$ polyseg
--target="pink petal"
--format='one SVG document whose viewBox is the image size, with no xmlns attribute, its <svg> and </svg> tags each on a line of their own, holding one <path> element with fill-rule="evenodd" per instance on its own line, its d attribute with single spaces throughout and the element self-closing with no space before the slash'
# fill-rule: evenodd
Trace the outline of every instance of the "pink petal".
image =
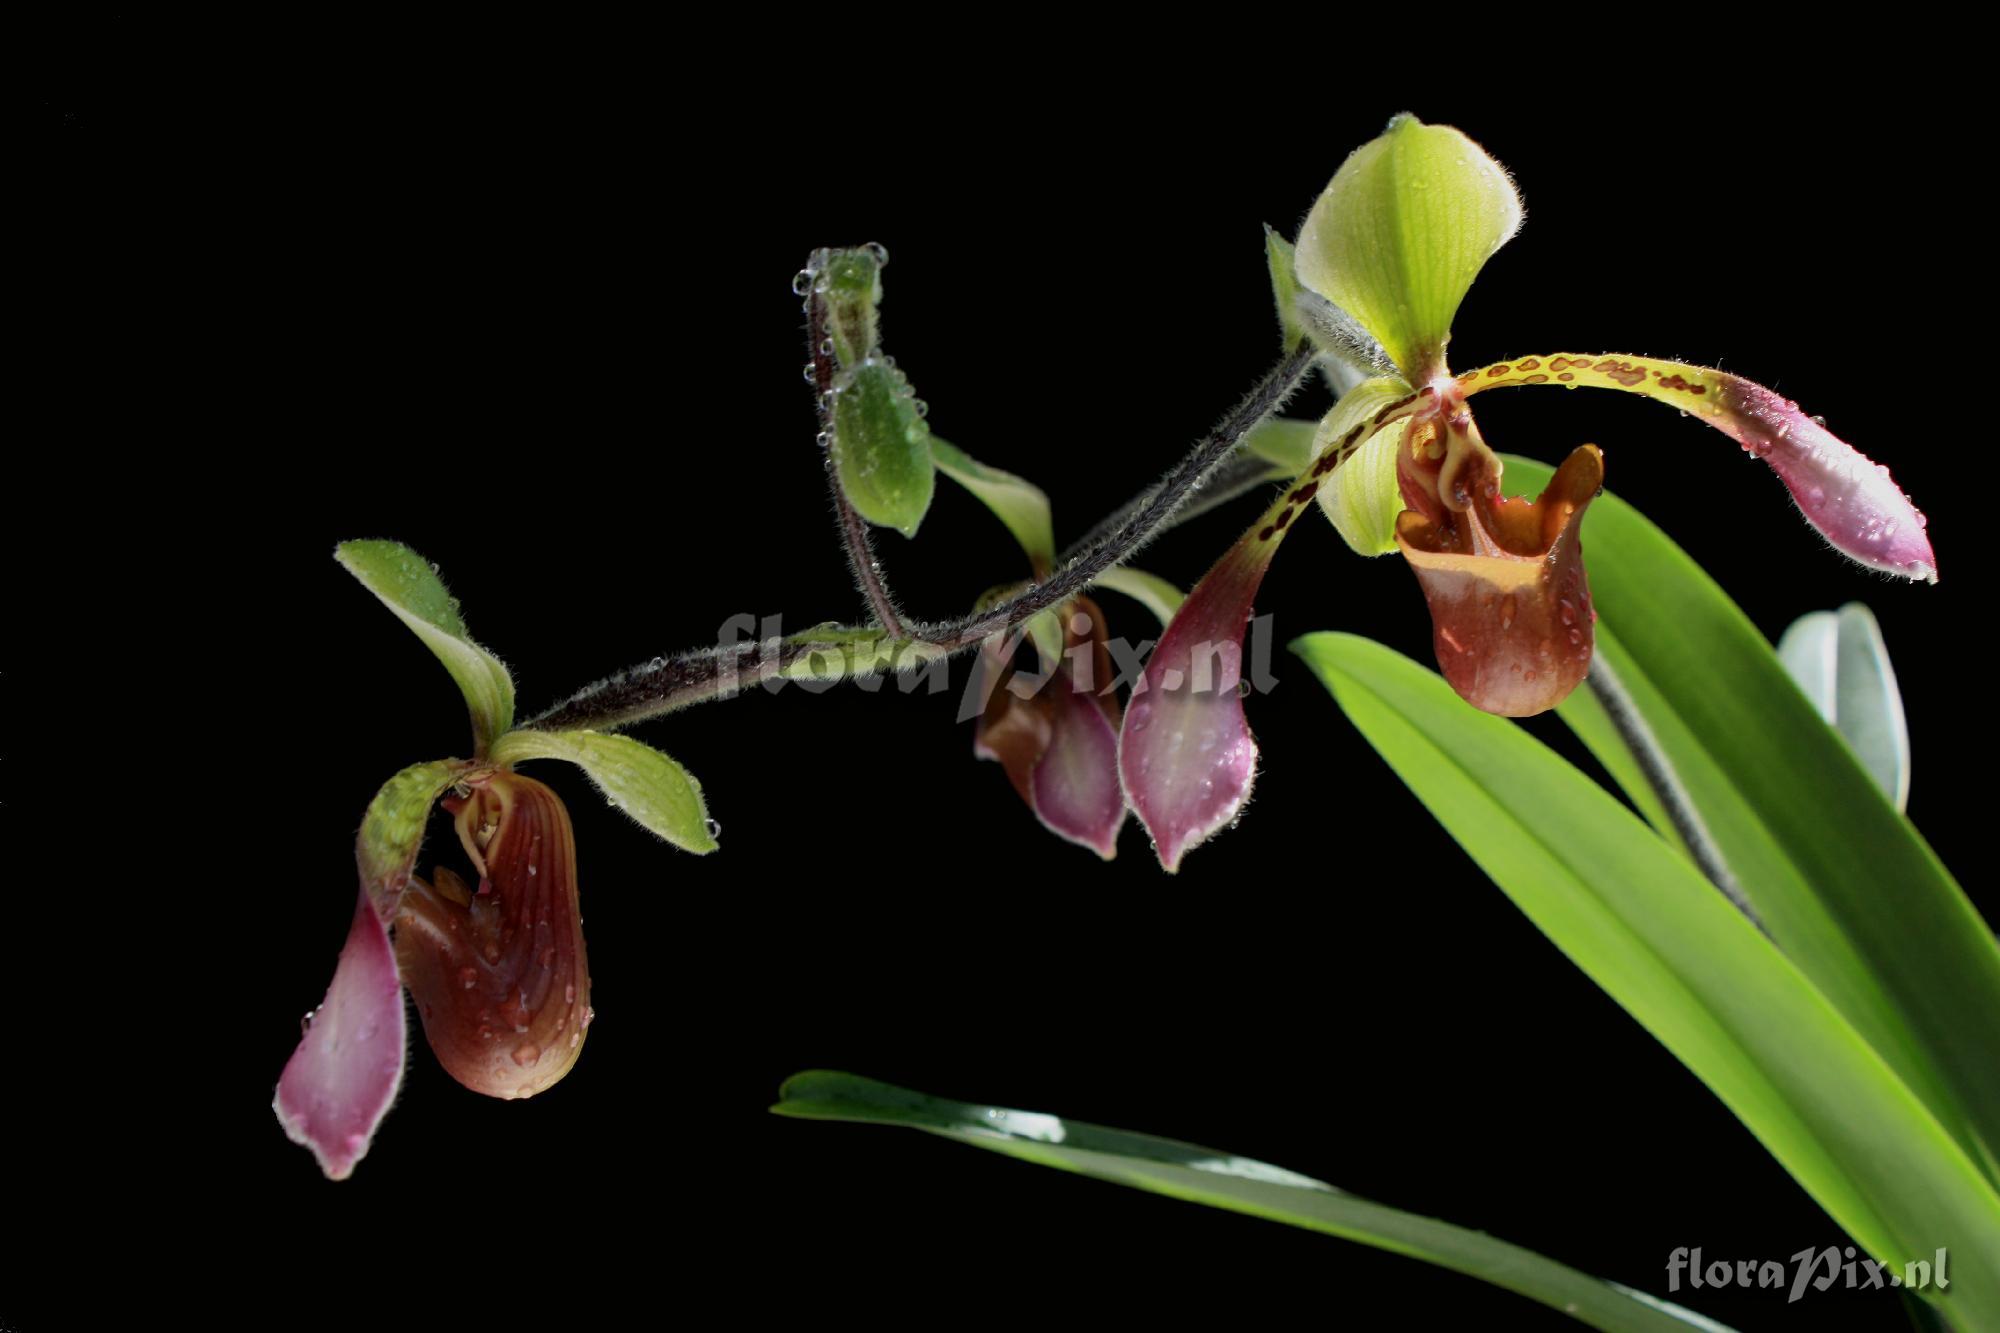
<svg viewBox="0 0 2000 1333">
<path fill-rule="evenodd" d="M 1257 748 L 1247 726 L 1239 694 L 1243 636 L 1257 591 L 1275 545 L 1267 528 L 1245 535 L 1200 582 L 1186 600 L 1151 655 L 1127 707 L 1119 745 L 1119 769 L 1127 799 L 1151 835 L 1163 868 L 1175 872 L 1184 853 L 1232 821 L 1248 796 L 1254 777 Z"/>
<path fill-rule="evenodd" d="M 359 896 L 354 919 L 331 986 L 281 1076 L 273 1107 L 291 1140 L 312 1150 L 327 1178 L 344 1180 L 367 1150 L 373 1133 L 396 1095 L 402 1075 L 406 1035 L 402 994 L 389 935 L 364 892 Z"/>
<path fill-rule="evenodd" d="M 1774 392 L 1740 377 L 1711 372 L 1719 383 L 1719 402 L 1724 414 L 1713 422 L 1739 440 L 1745 450 L 1767 462 L 1778 473 L 1803 515 L 1836 548 L 1866 566 L 1892 574 L 1937 582 L 1936 562 L 1925 531 L 1926 519 L 1891 478 L 1886 466 L 1876 464 Z"/>
<path fill-rule="evenodd" d="M 1736 439 L 1746 452 L 1772 465 L 1807 520 L 1837 549 L 1866 566 L 1891 574 L 1936 582 L 1936 562 L 1924 530 L 1926 521 L 1882 465 L 1875 464 L 1788 400 L 1752 381 L 1718 370 L 1644 357 L 1558 355 L 1493 364 L 1455 377 L 1467 395 L 1498 387 L 1540 384 L 1610 388 L 1640 394 L 1677 407 Z"/>
<path fill-rule="evenodd" d="M 1117 838 L 1128 811 L 1118 775 L 1119 732 L 1089 692 L 1073 688 L 1067 675 L 1059 675 L 1048 687 L 1056 697 L 1052 731 L 1048 748 L 1032 770 L 1030 785 L 1034 810 L 1048 828 L 1058 835 L 1096 850 L 1105 860 L 1115 857 Z"/>
</svg>

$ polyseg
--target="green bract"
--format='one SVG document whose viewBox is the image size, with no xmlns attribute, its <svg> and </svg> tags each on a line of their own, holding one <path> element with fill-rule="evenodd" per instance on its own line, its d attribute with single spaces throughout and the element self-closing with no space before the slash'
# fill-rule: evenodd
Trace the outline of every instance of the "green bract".
<svg viewBox="0 0 2000 1333">
<path fill-rule="evenodd" d="M 493 746 L 493 761 L 509 765 L 532 759 L 549 758 L 566 760 L 581 766 L 610 802 L 654 834 L 684 850 L 703 854 L 716 849 L 715 827 L 708 817 L 699 782 L 673 759 L 630 737 L 588 730 L 555 732 L 525 730 L 509 733 Z"/>
<path fill-rule="evenodd" d="M 1523 216 L 1519 198 L 1507 173 L 1470 139 L 1454 128 L 1427 125 L 1408 115 L 1394 119 L 1384 134 L 1353 152 L 1309 213 L 1298 239 L 1296 265 L 1299 282 L 1356 318 L 1381 344 L 1411 383 L 1423 382 L 1443 369 L 1443 354 L 1457 306 L 1485 262 L 1517 229 Z"/>
<path fill-rule="evenodd" d="M 439 579 L 433 567 L 404 544 L 383 539 L 342 542 L 334 557 L 410 627 L 440 660 L 462 690 L 471 713 L 477 749 L 481 752 L 512 725 L 514 710 L 514 685 L 504 664 L 470 638 L 457 603 Z"/>
<path fill-rule="evenodd" d="M 982 501 L 1010 531 L 1038 571 L 1053 567 L 1056 555 L 1050 506 L 1046 494 L 1030 482 L 1010 473 L 983 465 L 954 446 L 933 435 L 928 438 L 935 466 Z"/>
<path fill-rule="evenodd" d="M 882 359 L 870 357 L 842 375 L 834 390 L 831 449 L 840 487 L 856 511 L 870 523 L 894 528 L 913 537 L 932 500 L 936 471 L 927 429 L 903 375 Z"/>
<path fill-rule="evenodd" d="M 1307 335 L 1296 306 L 1298 279 L 1295 267 L 1295 251 L 1293 245 L 1267 225 L 1265 231 L 1267 264 L 1280 324 L 1283 347 L 1288 351 Z"/>
</svg>

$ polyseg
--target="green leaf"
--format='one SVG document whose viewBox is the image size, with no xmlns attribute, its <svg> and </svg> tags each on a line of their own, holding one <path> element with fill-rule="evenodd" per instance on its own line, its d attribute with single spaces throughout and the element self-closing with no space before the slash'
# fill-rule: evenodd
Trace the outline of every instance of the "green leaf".
<svg viewBox="0 0 2000 1333">
<path fill-rule="evenodd" d="M 1906 809 L 1910 778 L 1909 736 L 1901 697 L 1878 622 L 1866 606 L 1856 601 L 1835 612 L 1814 612 L 1801 617 L 1782 634 L 1777 651 L 1787 670 L 1825 720 L 1834 725 L 1872 777 L 1899 811 Z"/>
<path fill-rule="evenodd" d="M 841 489 L 857 512 L 870 523 L 894 528 L 913 537 L 932 500 L 935 471 L 928 429 L 919 413 L 906 378 L 883 360 L 870 358 L 839 377 L 834 392 L 832 455 Z"/>
<path fill-rule="evenodd" d="M 365 812 L 356 844 L 358 866 L 363 884 L 386 919 L 392 914 L 409 880 L 423 842 L 430 814 L 437 800 L 468 765 L 459 761 L 437 761 L 409 766 L 381 786 Z"/>
<path fill-rule="evenodd" d="M 1281 331 L 1282 349 L 1288 352 L 1307 335 L 1296 306 L 1298 281 L 1295 269 L 1294 246 L 1267 224 L 1265 230 L 1267 266 Z"/>
<path fill-rule="evenodd" d="M 1969 1156 L 1807 977 L 1674 851 L 1586 776 L 1509 721 L 1467 708 L 1437 675 L 1380 645 L 1348 635 L 1316 633 L 1292 645 L 1333 693 L 1354 724 L 1461 845 L 1549 938 L 1707 1084 L 1828 1212 L 1875 1258 L 1898 1265 L 1944 1246 L 1980 1255 L 2000 1253 L 2000 1199 Z M 2000 1326 L 2000 1269 L 1954 1277 L 1949 1292 L 1931 1293 L 1944 1313 L 1968 1327 Z"/>
<path fill-rule="evenodd" d="M 928 439 L 937 468 L 985 504 L 1017 540 L 1038 574 L 1052 568 L 1056 557 L 1050 505 L 1046 495 L 1038 487 L 1013 474 L 986 466 L 933 434 Z"/>
<path fill-rule="evenodd" d="M 715 851 L 717 826 L 709 819 L 699 782 L 672 758 L 628 736 L 585 730 L 564 732 L 523 730 L 509 733 L 493 746 L 493 762 L 508 765 L 540 758 L 562 759 L 581 766 L 612 805 L 667 842 L 693 853 Z"/>
<path fill-rule="evenodd" d="M 1651 1296 L 1597 1279 L 1489 1235 L 1381 1205 L 1280 1167 L 1185 1143 L 1032 1112 L 955 1102 L 846 1073 L 818 1070 L 797 1074 L 784 1083 L 772 1112 L 792 1118 L 905 1126 L 1019 1159 L 1158 1194 L 1359 1242 L 1454 1270 L 1529 1297 L 1599 1329 L 1667 1332 L 1691 1327 L 1727 1333 L 1723 1327 Z"/>
<path fill-rule="evenodd" d="M 879 340 L 878 305 L 882 296 L 880 266 L 875 252 L 869 248 L 827 251 L 823 254 L 820 279 L 824 284 L 827 331 L 833 343 L 837 361 L 845 370 L 857 367 L 873 354 Z"/>
<path fill-rule="evenodd" d="M 1251 430 L 1244 439 L 1243 447 L 1251 453 L 1268 460 L 1285 471 L 1286 476 L 1295 476 L 1309 466 L 1313 459 L 1315 433 L 1318 425 L 1314 421 L 1272 416 L 1267 418 Z"/>
<path fill-rule="evenodd" d="M 1607 654 L 1668 757 L 1718 848 L 1774 940 L 1926 1103 L 1997 1184 L 2000 1178 L 2000 953 L 1994 935 L 1934 853 L 1798 689 L 1768 643 L 1703 570 L 1632 506 L 1607 493 L 1591 509 L 1581 536 L 1600 629 L 1598 651 Z M 1566 703 L 1559 713 L 1600 758 L 1622 751 L 1622 740 Z M 1507 489 L 1535 493 L 1552 470 L 1528 459 L 1507 458 Z M 1605 760 L 1622 784 L 1633 775 Z"/>
<path fill-rule="evenodd" d="M 1420 384 L 1444 369 L 1443 352 L 1458 305 L 1485 262 L 1517 229 L 1523 216 L 1519 198 L 1504 169 L 1462 132 L 1402 115 L 1393 120 L 1383 135 L 1356 150 L 1344 163 L 1309 214 L 1297 242 L 1297 273 L 1302 284 L 1353 316 L 1382 344 L 1406 378 Z"/>
<path fill-rule="evenodd" d="M 497 658 L 470 638 L 458 606 L 429 563 L 404 544 L 381 539 L 343 542 L 336 549 L 334 557 L 420 637 L 443 664 L 462 690 L 471 714 L 477 748 L 481 752 L 513 723 L 515 689 L 507 669 Z"/>
<path fill-rule="evenodd" d="M 1169 623 L 1186 597 L 1176 585 L 1160 577 L 1126 566 L 1107 569 L 1093 581 L 1093 585 L 1111 589 L 1139 601 L 1158 618 L 1163 626 Z"/>
</svg>

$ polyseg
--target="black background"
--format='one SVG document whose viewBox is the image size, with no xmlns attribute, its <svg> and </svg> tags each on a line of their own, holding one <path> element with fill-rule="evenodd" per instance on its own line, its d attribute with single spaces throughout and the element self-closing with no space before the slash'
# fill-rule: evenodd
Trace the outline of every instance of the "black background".
<svg viewBox="0 0 2000 1333">
<path fill-rule="evenodd" d="M 1774 386 L 1891 467 L 1930 517 L 1943 584 L 1895 586 L 1824 551 L 1769 474 L 1698 423 L 1621 394 L 1492 394 L 1477 405 L 1493 444 L 1553 461 L 1584 440 L 1605 447 L 1611 487 L 1658 519 L 1774 638 L 1795 615 L 1860 597 L 1877 611 L 1901 675 L 1916 748 L 1912 817 L 1985 908 L 1983 784 L 1958 781 L 1983 755 L 1981 496 L 1963 338 L 1978 211 L 1949 205 L 1978 128 L 1941 113 L 1914 123 L 1881 85 L 1826 75 L 1750 100 L 1600 65 L 1373 83 L 1263 58 L 1237 87 L 1116 43 L 925 60 L 833 55 L 883 36 L 771 32 L 769 59 L 741 60 L 686 33 L 570 34 L 493 59 L 449 48 L 328 65 L 305 42 L 272 44 L 251 74 L 124 87 L 98 70 L 43 101 L 32 208 L 62 404 L 39 462 L 52 487 L 19 530 L 65 532 L 79 573 L 144 639 L 170 700 L 104 719 L 173 742 L 149 812 L 200 827 L 139 870 L 140 890 L 213 952 L 182 1027 L 149 1032 L 137 1059 L 201 1052 L 168 1086 L 194 1128 L 96 1196 L 209 1222 L 148 1232 L 153 1258 L 230 1254 L 235 1283 L 190 1298 L 215 1309 L 361 1237 L 380 1268 L 404 1253 L 533 1282 L 571 1246 L 590 1292 L 664 1315 L 697 1295 L 748 1314 L 843 1310 L 889 1321 L 1349 1317 L 1375 1306 L 1417 1326 L 1571 1326 L 1509 1293 L 1370 1249 L 1055 1174 L 905 1132 L 781 1121 L 764 1113 L 784 1075 L 815 1066 L 1173 1136 L 1272 1161 L 1657 1293 L 1672 1249 L 1776 1260 L 1845 1238 L 1703 1086 L 1562 957 L 1457 850 L 1291 659 L 1250 707 L 1263 773 L 1241 825 L 1163 876 L 1133 823 L 1111 865 L 1042 833 L 942 698 L 792 689 L 703 707 L 639 729 L 703 779 L 723 851 L 701 860 L 652 843 L 560 765 L 539 765 L 576 820 L 598 1022 L 578 1068 L 543 1098 L 505 1105 L 460 1090 L 416 1042 L 401 1097 L 352 1181 L 329 1185 L 270 1116 L 271 1087 L 328 978 L 352 905 L 352 828 L 379 782 L 407 763 L 465 752 L 465 715 L 448 677 L 328 556 L 343 537 L 398 537 L 441 565 L 476 635 L 512 664 L 527 714 L 610 669 L 711 640 L 727 616 L 782 614 L 788 627 L 858 616 L 816 458 L 793 273 L 817 244 L 887 244 L 885 338 L 948 440 L 1047 489 L 1065 541 L 1167 466 L 1275 357 L 1260 223 L 1292 231 L 1343 156 L 1401 108 L 1466 128 L 1517 175 L 1530 215 L 1464 303 L 1452 361 L 1599 348 L 1714 363 Z M 1290 540 L 1259 597 L 1279 636 L 1345 628 L 1427 658 L 1428 617 L 1400 562 L 1360 560 L 1319 522 Z M 943 617 L 1021 570 L 1008 536 L 944 481 L 920 537 L 879 539 L 904 604 Z M 1749 1327 L 1900 1327 L 1893 1297 L 1681 1292 L 1696 1310 Z M 1186 586 L 1255 513 L 1250 501 L 1177 530 L 1141 562 Z M 1151 638 L 1147 612 L 1107 594 L 1114 632 Z M 1530 729 L 1588 765 L 1558 722 Z M 314 1283 L 330 1313 L 365 1298 Z"/>
</svg>

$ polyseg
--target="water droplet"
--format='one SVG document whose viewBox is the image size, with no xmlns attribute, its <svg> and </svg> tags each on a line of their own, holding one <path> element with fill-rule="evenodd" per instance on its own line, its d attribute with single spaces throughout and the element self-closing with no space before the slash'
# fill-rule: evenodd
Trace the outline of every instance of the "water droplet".
<svg viewBox="0 0 2000 1333">
<path fill-rule="evenodd" d="M 309 1031 L 319 1009 L 315 1008 L 306 1012 L 300 1020 L 301 1034 L 303 1035 Z"/>
<path fill-rule="evenodd" d="M 822 356 L 833 356 L 835 353 L 835 345 L 833 340 L 829 337 L 822 340 L 819 346 L 819 351 Z"/>
<path fill-rule="evenodd" d="M 868 242 L 864 248 L 869 252 L 878 267 L 885 267 L 889 261 L 889 253 L 884 245 L 878 242 Z"/>
<path fill-rule="evenodd" d="M 815 365 L 811 363 L 807 363 L 803 368 L 803 377 L 807 383 L 812 383 L 816 382 L 817 374 Z"/>
<path fill-rule="evenodd" d="M 1517 614 L 1518 609 L 1517 600 L 1514 595 L 1510 594 L 1501 601 L 1499 619 L 1503 630 L 1511 626 Z"/>
<path fill-rule="evenodd" d="M 919 398 L 914 400 L 912 405 L 915 413 L 919 418 L 927 417 L 929 408 L 927 402 Z"/>
<path fill-rule="evenodd" d="M 576 997 L 576 988 L 573 982 L 565 987 L 565 1004 L 574 1004 Z"/>
<path fill-rule="evenodd" d="M 538 867 L 532 863 L 527 866 L 527 873 L 529 877 L 535 877 L 538 873 Z"/>
<path fill-rule="evenodd" d="M 476 984 L 478 976 L 477 968 L 469 964 L 459 969 L 458 977 L 464 989 L 472 989 Z"/>
<path fill-rule="evenodd" d="M 810 267 L 796 273 L 792 282 L 792 290 L 795 295 L 806 296 L 812 291 L 816 275 Z"/>
<path fill-rule="evenodd" d="M 1565 625 L 1572 625 L 1576 623 L 1577 613 L 1575 605 L 1568 597 L 1559 600 L 1559 612 L 1560 618 Z"/>
<path fill-rule="evenodd" d="M 491 1028 L 486 1026 L 481 1026 L 477 1032 L 478 1038 L 483 1041 L 487 1041 L 492 1039 L 493 1035 Z"/>
<path fill-rule="evenodd" d="M 511 1057 L 516 1064 L 523 1067 L 531 1066 L 539 1059 L 541 1052 L 540 1047 L 530 1041 L 516 1047 L 511 1053 Z"/>
<path fill-rule="evenodd" d="M 719 821 L 711 817 L 705 821 L 706 831 L 711 839 L 719 838 L 721 827 Z"/>
</svg>

